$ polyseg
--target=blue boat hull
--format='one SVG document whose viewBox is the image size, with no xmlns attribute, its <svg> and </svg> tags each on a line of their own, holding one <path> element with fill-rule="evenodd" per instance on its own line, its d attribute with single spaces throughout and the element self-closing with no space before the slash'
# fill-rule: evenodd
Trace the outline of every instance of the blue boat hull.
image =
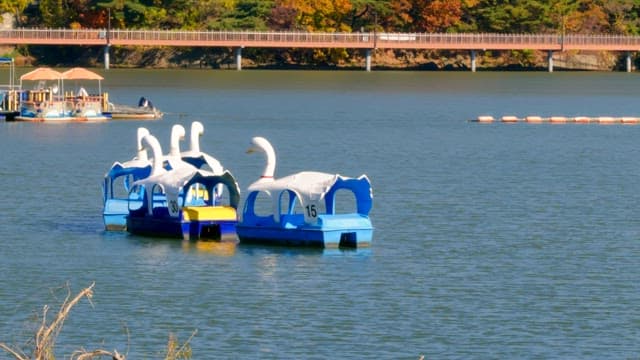
<svg viewBox="0 0 640 360">
<path fill-rule="evenodd" d="M 373 229 L 345 229 L 331 230 L 309 229 L 300 228 L 296 229 L 286 229 L 274 227 L 250 227 L 237 225 L 236 230 L 239 240 L 243 243 L 269 245 L 292 246 L 304 246 L 330 248 L 345 247 L 365 247 L 370 245 L 372 239 Z"/>
<path fill-rule="evenodd" d="M 303 214 L 295 214 L 289 215 L 281 214 L 280 222 L 276 222 L 272 216 L 264 217 L 249 216 L 237 225 L 236 229 L 240 242 L 249 243 L 271 245 L 298 246 L 308 246 L 328 248 L 347 247 L 355 248 L 369 246 L 372 240 L 373 230 L 370 219 L 366 216 L 358 214 L 344 214 L 336 215 L 320 214 L 316 224 L 305 224 Z"/>
<path fill-rule="evenodd" d="M 126 231 L 126 214 L 103 214 L 103 218 L 105 226 L 106 231 Z"/>
<path fill-rule="evenodd" d="M 182 239 L 186 241 L 204 239 L 220 241 L 236 241 L 236 221 L 183 221 L 178 218 L 164 217 L 155 217 L 149 216 L 137 217 L 127 216 L 126 221 L 127 231 L 133 234 L 146 236 L 172 238 Z"/>
<path fill-rule="evenodd" d="M 129 213 L 129 205 L 131 204 L 135 207 L 139 207 L 142 201 L 138 201 L 123 199 L 117 199 L 113 198 L 106 201 L 103 210 L 103 219 L 106 231 L 125 231 L 127 228 L 127 217 Z"/>
<path fill-rule="evenodd" d="M 129 212 L 128 209 L 128 200 L 124 199 L 108 199 L 105 203 L 103 211 L 103 218 L 106 231 L 122 231 L 126 230 L 126 218 Z"/>
</svg>

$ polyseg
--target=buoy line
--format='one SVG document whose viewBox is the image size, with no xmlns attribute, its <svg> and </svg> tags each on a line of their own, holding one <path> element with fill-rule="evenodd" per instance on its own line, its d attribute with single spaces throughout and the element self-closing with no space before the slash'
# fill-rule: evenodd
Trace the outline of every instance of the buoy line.
<svg viewBox="0 0 640 360">
<path fill-rule="evenodd" d="M 550 123 L 554 124 L 575 123 L 586 124 L 590 123 L 599 124 L 640 124 L 640 117 L 623 117 L 601 116 L 596 117 L 578 116 L 573 117 L 557 116 L 544 117 L 533 115 L 522 117 L 511 115 L 505 115 L 499 118 L 495 118 L 490 115 L 480 115 L 475 119 L 471 120 L 472 122 L 487 123 L 501 122 L 504 123 L 517 123 L 521 122 L 526 123 Z"/>
</svg>

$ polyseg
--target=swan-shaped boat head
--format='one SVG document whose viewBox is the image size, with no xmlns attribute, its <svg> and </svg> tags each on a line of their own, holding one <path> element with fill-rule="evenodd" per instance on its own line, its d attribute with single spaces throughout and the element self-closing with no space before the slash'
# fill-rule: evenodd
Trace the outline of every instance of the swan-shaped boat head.
<svg viewBox="0 0 640 360">
<path fill-rule="evenodd" d="M 204 132 L 204 127 L 202 123 L 198 121 L 194 121 L 191 126 L 190 137 L 190 150 L 181 153 L 182 160 L 200 169 L 202 169 L 204 165 L 208 165 L 211 171 L 216 174 L 220 174 L 224 173 L 224 169 L 221 163 L 216 159 L 200 150 L 199 140 Z"/>
<path fill-rule="evenodd" d="M 274 149 L 267 139 L 263 137 L 254 137 L 251 141 L 251 145 L 247 151 L 247 153 L 251 153 L 260 152 L 264 153 L 266 157 L 266 165 L 261 176 L 259 181 L 273 181 L 274 176 L 275 172 L 276 162 L 276 157 Z"/>
<path fill-rule="evenodd" d="M 184 139 L 186 133 L 185 128 L 181 125 L 177 124 L 172 126 L 171 136 L 170 149 L 169 156 L 173 156 L 180 157 L 180 149 L 179 145 L 180 141 Z"/>
<path fill-rule="evenodd" d="M 204 127 L 201 122 L 197 121 L 194 121 L 191 126 L 190 137 L 190 151 L 194 153 L 200 153 L 199 138 L 204 132 Z"/>
<path fill-rule="evenodd" d="M 150 134 L 149 130 L 143 127 L 139 127 L 137 131 L 137 160 L 142 161 L 148 161 L 148 157 L 146 149 L 144 148 L 142 144 L 142 140 L 146 135 L 150 135 Z"/>
<path fill-rule="evenodd" d="M 141 144 L 143 149 L 147 149 L 151 150 L 153 156 L 152 169 L 150 176 L 155 176 L 163 173 L 166 171 L 163 167 L 163 161 L 162 150 L 159 142 L 152 134 L 146 134 L 141 140 Z"/>
</svg>

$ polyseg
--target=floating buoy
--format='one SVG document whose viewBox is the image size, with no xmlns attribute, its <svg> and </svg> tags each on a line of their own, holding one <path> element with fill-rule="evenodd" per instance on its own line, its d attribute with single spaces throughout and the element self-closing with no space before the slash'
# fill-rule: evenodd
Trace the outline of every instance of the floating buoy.
<svg viewBox="0 0 640 360">
<path fill-rule="evenodd" d="M 493 116 L 488 116 L 484 115 L 486 116 L 478 116 L 477 121 L 480 122 L 484 123 L 489 122 L 493 122 L 494 120 Z"/>
<path fill-rule="evenodd" d="M 621 120 L 622 123 L 625 124 L 636 124 L 640 123 L 640 119 L 636 117 L 622 117 Z"/>
<path fill-rule="evenodd" d="M 503 116 L 501 119 L 502 122 L 517 122 L 520 120 L 515 116 Z"/>
<path fill-rule="evenodd" d="M 602 124 L 611 124 L 615 122 L 616 122 L 615 118 L 606 116 L 602 116 L 597 118 L 598 122 Z"/>
<path fill-rule="evenodd" d="M 567 117 L 561 116 L 553 116 L 548 120 L 552 123 L 565 123 L 568 121 Z"/>
<path fill-rule="evenodd" d="M 512 115 L 505 115 L 498 118 L 502 123 L 513 123 L 521 121 L 531 123 L 542 123 L 544 122 L 560 124 L 565 123 L 588 123 L 611 124 L 640 124 L 640 117 L 633 117 L 631 116 L 623 117 L 601 116 L 597 117 L 577 116 L 573 117 L 559 116 L 544 117 L 532 115 L 522 118 Z M 471 121 L 483 123 L 490 123 L 496 120 L 492 115 L 482 115 Z"/>
</svg>

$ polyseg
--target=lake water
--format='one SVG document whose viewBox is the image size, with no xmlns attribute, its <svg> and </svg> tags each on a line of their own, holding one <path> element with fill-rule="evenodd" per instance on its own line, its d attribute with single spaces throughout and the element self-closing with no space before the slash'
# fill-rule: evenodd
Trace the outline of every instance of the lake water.
<svg viewBox="0 0 640 360">
<path fill-rule="evenodd" d="M 52 317 L 64 298 L 66 282 L 75 293 L 95 282 L 93 302 L 82 301 L 73 309 L 57 341 L 57 356 L 63 358 L 80 347 L 115 349 L 133 359 L 161 359 L 170 333 L 185 341 L 197 331 L 190 341 L 194 358 L 413 359 L 564 358 L 638 358 L 640 351 L 640 221 L 637 210 L 640 194 L 640 126 L 580 124 L 480 124 L 467 121 L 481 115 L 640 116 L 637 91 L 640 73 L 518 73 L 358 72 L 162 70 L 111 70 L 105 72 L 103 84 L 113 102 L 133 105 L 143 95 L 167 113 L 162 121 L 114 121 L 106 123 L 49 124 L 0 122 L 0 185 L 3 202 L 0 212 L 0 341 L 28 348 L 37 316 L 48 303 Z M 168 150 L 170 127 L 177 122 L 187 127 L 196 119 L 206 126 L 200 145 L 233 172 L 243 190 L 261 174 L 264 158 L 244 153 L 252 136 L 265 136 L 274 144 L 278 158 L 277 177 L 308 169 L 354 176 L 367 173 L 374 187 L 374 238 L 371 248 L 353 251 L 191 243 L 104 232 L 101 216 L 101 180 L 113 161 L 125 161 L 134 156 L 136 128 L 145 125 Z"/>
</svg>

